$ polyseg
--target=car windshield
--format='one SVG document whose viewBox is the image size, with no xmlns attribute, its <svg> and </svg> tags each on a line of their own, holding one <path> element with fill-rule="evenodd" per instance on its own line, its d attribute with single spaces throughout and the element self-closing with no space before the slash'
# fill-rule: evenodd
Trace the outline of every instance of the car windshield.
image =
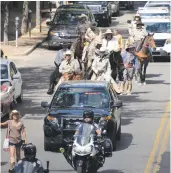
<svg viewBox="0 0 171 173">
<path fill-rule="evenodd" d="M 0 68 L 1 72 L 1 79 L 8 79 L 8 70 L 7 65 L 1 64 Z"/>
<path fill-rule="evenodd" d="M 79 20 L 79 16 L 83 13 L 87 15 L 88 17 L 88 13 L 85 11 L 80 11 L 66 10 L 62 11 L 62 10 L 56 13 L 54 18 L 53 20 L 53 24 L 66 25 L 77 25 Z"/>
<path fill-rule="evenodd" d="M 169 11 L 170 9 L 170 4 L 164 4 L 160 3 L 162 4 L 149 4 L 145 7 L 168 7 Z"/>
<path fill-rule="evenodd" d="M 163 23 L 145 23 L 144 21 L 145 27 L 146 25 L 146 29 L 148 32 L 161 33 L 170 33 L 170 23 L 169 22 Z"/>
<path fill-rule="evenodd" d="M 78 3 L 82 3 L 88 5 L 107 5 L 107 1 L 81 1 Z"/>
<path fill-rule="evenodd" d="M 109 106 L 109 99 L 107 91 L 103 88 L 61 88 L 55 93 L 51 106 L 54 107 L 70 107 L 68 108 L 78 107 L 97 108 L 108 108 Z"/>
</svg>

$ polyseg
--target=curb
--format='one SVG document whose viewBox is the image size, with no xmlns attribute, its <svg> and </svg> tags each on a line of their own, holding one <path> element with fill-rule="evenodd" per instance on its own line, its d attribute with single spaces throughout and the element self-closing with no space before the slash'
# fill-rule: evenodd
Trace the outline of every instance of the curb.
<svg viewBox="0 0 171 173">
<path fill-rule="evenodd" d="M 33 52 L 34 50 L 47 40 L 47 37 L 45 38 L 41 41 L 40 41 L 30 48 L 23 53 L 19 54 L 5 54 L 8 56 L 26 56 Z"/>
</svg>

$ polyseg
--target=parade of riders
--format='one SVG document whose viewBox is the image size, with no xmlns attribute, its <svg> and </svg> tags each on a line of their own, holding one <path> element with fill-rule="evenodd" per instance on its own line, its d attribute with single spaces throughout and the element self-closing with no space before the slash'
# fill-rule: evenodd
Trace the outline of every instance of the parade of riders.
<svg viewBox="0 0 171 173">
<path fill-rule="evenodd" d="M 112 83 L 114 90 L 119 94 L 126 94 L 130 95 L 132 88 L 132 81 L 134 73 L 136 81 L 138 82 L 138 77 L 140 84 L 146 84 L 145 79 L 146 69 L 151 56 L 151 48 L 155 48 L 155 44 L 152 35 L 148 34 L 142 22 L 139 14 L 136 14 L 133 21 L 129 24 L 128 28 L 129 36 L 124 45 L 123 42 L 122 37 L 115 28 L 113 33 L 111 29 L 107 29 L 103 35 L 101 30 L 97 27 L 97 23 L 95 22 L 90 23 L 88 20 L 88 16 L 84 14 L 81 14 L 77 27 L 78 37 L 69 49 L 67 43 L 63 42 L 62 49 L 58 51 L 55 61 L 56 68 L 55 68 L 50 77 L 50 84 L 49 89 L 47 93 L 51 95 L 53 91 L 56 84 L 56 88 L 63 82 L 67 80 L 79 80 L 83 79 L 94 80 L 98 80 L 102 81 L 105 80 Z M 149 50 L 149 54 L 144 53 L 145 45 L 147 45 L 145 49 Z M 119 81 L 118 84 L 116 83 L 117 77 Z"/>
</svg>

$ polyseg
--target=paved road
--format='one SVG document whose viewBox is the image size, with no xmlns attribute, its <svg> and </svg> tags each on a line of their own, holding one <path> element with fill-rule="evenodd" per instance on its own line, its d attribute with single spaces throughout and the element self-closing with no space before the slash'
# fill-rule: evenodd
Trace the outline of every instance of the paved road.
<svg viewBox="0 0 171 173">
<path fill-rule="evenodd" d="M 122 116 L 122 140 L 117 145 L 117 151 L 113 153 L 113 157 L 106 160 L 103 168 L 98 171 L 100 173 L 170 173 L 170 160 L 169 129 L 169 117 L 170 107 L 167 106 L 170 100 L 170 63 L 150 63 L 147 72 L 147 86 L 140 86 L 134 83 L 133 88 L 133 94 L 130 96 L 122 96 L 121 98 L 124 104 Z M 53 63 L 56 53 L 55 51 L 47 51 L 46 44 L 37 49 L 31 54 L 25 57 L 11 57 L 20 69 L 24 82 L 24 103 L 15 107 L 21 111 L 27 131 L 29 141 L 33 143 L 37 146 L 38 150 L 37 156 L 42 160 L 44 165 L 48 159 L 50 162 L 51 173 L 63 173 L 74 172 L 72 168 L 67 163 L 61 154 L 58 154 L 44 151 L 43 146 L 43 125 L 44 111 L 40 106 L 40 102 L 44 100 L 50 100 L 51 98 L 46 94 L 49 80 L 49 76 L 54 67 Z M 2 151 L 1 168 L 3 173 L 7 172 L 9 165 L 9 154 Z M 5 134 L 5 129 L 1 129 L 1 147 Z"/>
</svg>

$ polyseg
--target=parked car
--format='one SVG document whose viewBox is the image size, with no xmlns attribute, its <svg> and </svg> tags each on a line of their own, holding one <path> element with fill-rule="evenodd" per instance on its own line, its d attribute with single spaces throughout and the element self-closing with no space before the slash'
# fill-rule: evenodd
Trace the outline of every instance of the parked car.
<svg viewBox="0 0 171 173">
<path fill-rule="evenodd" d="M 89 22 L 94 22 L 95 20 L 94 16 L 87 6 L 79 4 L 72 4 L 68 5 L 63 5 L 58 8 L 52 21 L 46 23 L 50 26 L 48 33 L 48 45 L 49 49 L 53 48 L 54 47 L 59 47 L 62 42 L 65 41 L 69 43 L 70 46 L 77 37 L 78 37 L 78 33 L 76 32 L 76 28 L 78 23 L 79 17 L 82 13 L 86 14 L 88 17 Z"/>
<path fill-rule="evenodd" d="M 95 19 L 99 26 L 102 26 L 100 25 L 104 24 L 104 26 L 109 27 L 110 23 L 111 25 L 112 19 L 112 12 L 111 3 L 107 1 L 75 1 L 75 3 L 83 4 L 87 5 L 94 15 Z"/>
<path fill-rule="evenodd" d="M 47 109 L 47 115 L 44 120 L 44 126 L 43 124 L 44 132 L 44 147 L 45 151 L 57 151 L 62 144 L 63 139 L 74 137 L 75 129 L 79 122 L 82 122 L 83 118 L 83 111 L 89 109 L 94 111 L 95 115 L 95 122 L 98 123 L 101 117 L 105 115 L 109 117 L 107 128 L 107 133 L 111 140 L 112 141 L 114 150 L 116 149 L 116 139 L 120 140 L 121 136 L 121 116 L 120 111 L 121 113 L 122 102 L 119 100 L 117 95 L 109 83 L 105 82 L 95 81 L 97 82 L 91 81 L 81 81 L 68 81 L 61 84 L 58 88 L 54 94 L 52 99 L 50 103 L 46 102 L 46 101 L 41 103 L 42 107 Z"/>
<path fill-rule="evenodd" d="M 127 8 L 125 9 L 129 10 L 134 8 L 134 1 L 119 1 L 119 6 L 122 7 Z"/>
<path fill-rule="evenodd" d="M 167 7 L 170 11 L 171 9 L 171 1 L 148 1 L 145 5 L 144 7 Z"/>
<path fill-rule="evenodd" d="M 14 87 L 9 83 L 11 82 L 1 82 L 1 90 L 0 94 L 1 102 L 1 112 L 0 116 L 1 118 L 9 114 L 9 113 L 13 107 L 14 99 Z"/>
<path fill-rule="evenodd" d="M 120 7 L 119 6 L 119 1 L 110 1 L 111 5 L 112 12 L 112 16 L 119 16 Z"/>
<path fill-rule="evenodd" d="M 9 113 L 14 101 L 16 101 L 19 103 L 21 103 L 23 99 L 23 92 L 22 87 L 23 83 L 20 72 L 18 70 L 13 62 L 5 58 L 1 58 L 0 62 L 1 80 L 0 78 L 1 84 L 1 117 L 4 116 Z"/>
</svg>

